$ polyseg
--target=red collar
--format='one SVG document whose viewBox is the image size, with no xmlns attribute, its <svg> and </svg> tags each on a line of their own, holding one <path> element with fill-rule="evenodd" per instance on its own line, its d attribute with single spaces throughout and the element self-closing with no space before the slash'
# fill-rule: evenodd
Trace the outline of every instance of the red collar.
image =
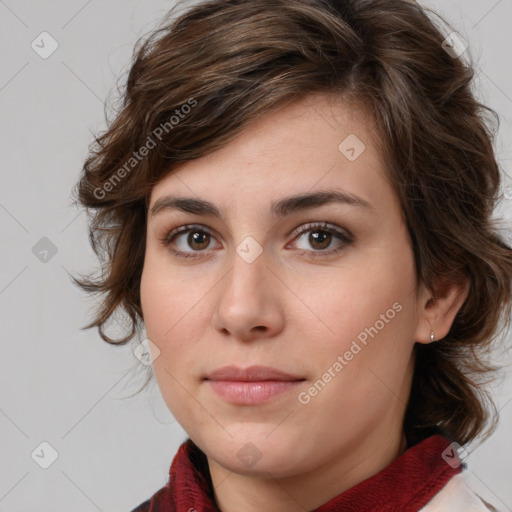
<svg viewBox="0 0 512 512">
<path fill-rule="evenodd" d="M 451 442 L 439 435 L 433 435 L 407 450 L 380 472 L 354 486 L 315 509 L 313 512 L 359 512 L 363 511 L 384 512 L 416 512 L 435 496 L 453 476 L 461 472 L 463 468 L 460 464 L 455 469 L 445 461 L 442 455 Z M 214 502 L 208 468 L 205 456 L 189 438 L 180 447 L 172 462 L 168 483 L 151 498 L 131 512 L 220 512 Z M 461 463 L 455 451 L 448 451 L 448 456 Z"/>
</svg>

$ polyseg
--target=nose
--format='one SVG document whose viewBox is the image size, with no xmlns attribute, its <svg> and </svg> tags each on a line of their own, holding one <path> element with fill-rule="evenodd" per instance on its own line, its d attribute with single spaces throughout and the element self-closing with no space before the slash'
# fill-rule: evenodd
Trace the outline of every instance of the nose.
<svg viewBox="0 0 512 512">
<path fill-rule="evenodd" d="M 284 328 L 284 306 L 281 300 L 285 287 L 274 270 L 269 267 L 267 258 L 264 251 L 256 260 L 249 263 L 234 251 L 232 267 L 216 290 L 216 303 L 211 320 L 213 328 L 225 336 L 230 335 L 234 338 L 244 341 L 272 337 L 276 335 Z"/>
</svg>

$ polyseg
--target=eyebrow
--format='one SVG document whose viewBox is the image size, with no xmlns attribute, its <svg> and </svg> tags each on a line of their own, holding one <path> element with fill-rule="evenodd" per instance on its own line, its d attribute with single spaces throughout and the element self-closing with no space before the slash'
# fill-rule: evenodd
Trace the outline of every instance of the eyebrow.
<svg viewBox="0 0 512 512">
<path fill-rule="evenodd" d="M 359 196 L 344 191 L 336 190 L 328 190 L 312 193 L 307 193 L 286 197 L 276 201 L 271 204 L 271 212 L 274 217 L 284 217 L 292 213 L 334 203 L 340 203 L 363 208 L 369 210 L 375 210 L 375 207 Z M 171 210 L 179 210 L 188 213 L 200 215 L 211 215 L 222 219 L 221 211 L 212 203 L 203 199 L 188 197 L 166 196 L 159 198 L 150 210 L 151 217 L 161 212 Z"/>
</svg>

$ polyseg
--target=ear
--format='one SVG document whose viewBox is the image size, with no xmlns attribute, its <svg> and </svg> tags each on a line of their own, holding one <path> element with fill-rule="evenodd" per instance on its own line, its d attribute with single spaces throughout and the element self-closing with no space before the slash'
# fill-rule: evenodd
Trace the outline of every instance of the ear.
<svg viewBox="0 0 512 512">
<path fill-rule="evenodd" d="M 418 294 L 418 302 L 417 306 L 418 316 L 418 322 L 415 334 L 415 341 L 426 344 L 430 343 L 430 334 L 434 331 L 435 341 L 439 341 L 447 335 L 452 325 L 456 315 L 462 306 L 469 292 L 470 283 L 468 278 L 464 278 L 462 281 L 435 285 L 435 289 L 429 289 L 423 283 Z"/>
</svg>

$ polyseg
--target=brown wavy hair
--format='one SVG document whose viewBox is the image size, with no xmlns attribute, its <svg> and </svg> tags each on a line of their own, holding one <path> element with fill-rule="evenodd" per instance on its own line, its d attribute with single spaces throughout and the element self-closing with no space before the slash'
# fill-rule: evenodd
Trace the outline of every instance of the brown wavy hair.
<svg viewBox="0 0 512 512">
<path fill-rule="evenodd" d="M 192 6 L 176 17 L 172 8 L 156 29 L 138 40 L 115 119 L 107 121 L 107 129 L 93 141 L 74 192 L 75 201 L 88 210 L 90 243 L 101 261 L 101 273 L 72 279 L 85 291 L 103 295 L 94 320 L 82 329 L 97 327 L 105 342 L 124 345 L 142 330 L 143 320 L 140 298 L 140 282 L 144 259 L 147 212 L 151 188 L 177 166 L 226 145 L 251 122 L 279 106 L 314 92 L 337 95 L 365 107 L 376 122 L 383 157 L 388 164 L 391 183 L 399 197 L 414 249 L 417 278 L 432 289 L 438 284 L 470 279 L 469 293 L 445 338 L 430 345 L 415 343 L 416 365 L 404 426 L 410 446 L 437 432 L 463 445 L 473 440 L 488 426 L 486 438 L 495 431 L 499 415 L 486 386 L 498 368 L 487 359 L 504 327 L 510 326 L 512 265 L 512 252 L 491 216 L 500 197 L 500 171 L 492 146 L 500 120 L 493 110 L 477 101 L 472 91 L 474 69 L 469 50 L 457 58 L 446 51 L 447 21 L 411 0 L 209 0 Z M 128 333 L 116 340 L 108 336 L 104 328 L 119 310 L 125 314 Z"/>
</svg>

